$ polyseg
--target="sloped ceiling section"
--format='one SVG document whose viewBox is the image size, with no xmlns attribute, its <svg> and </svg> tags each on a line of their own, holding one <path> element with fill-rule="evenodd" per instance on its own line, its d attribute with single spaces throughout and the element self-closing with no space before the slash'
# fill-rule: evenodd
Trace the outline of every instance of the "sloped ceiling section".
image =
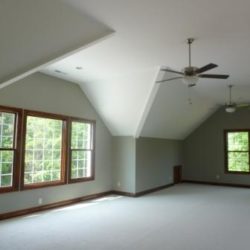
<svg viewBox="0 0 250 250">
<path fill-rule="evenodd" d="M 103 24 L 64 2 L 56 0 L 44 0 L 40 1 L 28 0 L 3 0 L 0 6 L 0 32 L 1 36 L 0 43 L 0 88 L 5 86 L 40 69 L 40 68 L 49 63 L 84 47 L 114 32 Z"/>
<path fill-rule="evenodd" d="M 179 80 L 175 80 L 170 84 L 161 84 L 158 89 L 157 93 L 148 114 L 140 134 L 141 136 L 150 137 L 174 139 L 183 139 L 207 118 L 218 108 L 211 99 L 204 96 L 203 97 L 196 92 L 195 88 L 190 88 L 184 84 Z"/>
<path fill-rule="evenodd" d="M 128 64 L 134 59 L 133 53 L 128 53 L 122 48 L 124 45 L 120 44 L 120 35 L 116 33 L 115 35 L 103 41 L 55 63 L 50 65 L 41 72 L 73 82 L 78 83 L 92 104 L 100 115 L 112 134 L 116 136 L 134 136 L 139 122 L 140 122 L 142 112 L 153 85 L 158 67 L 149 68 L 139 67 L 135 67 L 133 62 Z M 59 69 L 61 73 L 57 73 Z"/>
<path fill-rule="evenodd" d="M 249 102 L 250 98 L 250 73 L 248 65 L 250 64 L 250 34 L 249 30 L 250 16 L 250 2 L 246 0 L 219 0 L 215 1 L 195 0 L 184 1 L 180 0 L 128 0 L 124 1 L 110 0 L 61 0 L 81 12 L 86 13 L 115 29 L 115 35 L 105 40 L 53 64 L 41 71 L 79 84 L 113 135 L 126 136 L 140 136 L 182 139 L 194 129 L 220 105 L 224 105 L 228 96 L 227 84 L 234 84 L 234 101 Z M 188 89 L 181 81 L 168 82 L 160 85 L 155 84 L 156 77 L 161 66 L 168 67 L 179 71 L 188 65 L 188 51 L 186 39 L 190 37 L 194 37 L 195 41 L 192 46 L 192 65 L 198 67 L 211 63 L 219 64 L 218 68 L 213 69 L 208 73 L 221 74 L 230 74 L 230 78 L 226 80 L 200 79 L 196 87 Z M 188 102 L 190 94 L 192 105 Z M 59 74 L 58 70 L 64 72 Z"/>
</svg>

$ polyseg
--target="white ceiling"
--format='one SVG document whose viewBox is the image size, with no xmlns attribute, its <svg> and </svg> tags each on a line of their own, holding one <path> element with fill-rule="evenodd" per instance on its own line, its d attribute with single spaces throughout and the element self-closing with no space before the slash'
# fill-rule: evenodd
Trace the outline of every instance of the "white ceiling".
<svg viewBox="0 0 250 250">
<path fill-rule="evenodd" d="M 83 13 L 86 13 L 112 29 L 115 30 L 115 34 L 103 41 L 74 54 L 47 67 L 42 72 L 74 82 L 79 84 L 103 119 L 113 135 L 120 135 L 145 136 L 178 139 L 183 139 L 221 104 L 225 103 L 227 95 L 226 85 L 231 84 L 235 85 L 233 94 L 236 100 L 245 101 L 250 101 L 250 46 L 250 34 L 249 30 L 250 16 L 250 2 L 246 0 L 214 0 L 209 1 L 201 0 L 125 0 L 62 0 Z M 185 42 L 188 37 L 192 37 L 196 39 L 192 47 L 193 65 L 199 67 L 209 63 L 217 63 L 219 67 L 208 72 L 230 74 L 229 80 L 210 80 L 200 79 L 196 87 L 189 89 L 180 81 L 175 81 L 163 84 L 160 86 L 155 84 L 155 80 L 170 75 L 158 74 L 160 66 L 165 66 L 180 70 L 188 64 L 187 47 Z M 191 97 L 192 105 L 188 104 L 188 97 Z M 59 70 L 64 73 L 56 73 L 55 70 Z M 77 66 L 83 69 L 77 70 Z"/>
<path fill-rule="evenodd" d="M 35 72 L 47 64 L 52 62 L 56 59 L 62 58 L 80 49 L 84 48 L 88 45 L 114 32 L 106 26 L 82 12 L 80 12 L 73 6 L 66 4 L 62 4 L 62 0 L 42 0 L 38 1 L 30 0 L 9 0 L 7 1 L 1 1 L 0 10 L 0 32 L 1 36 L 0 43 L 0 89 L 26 76 Z"/>
</svg>

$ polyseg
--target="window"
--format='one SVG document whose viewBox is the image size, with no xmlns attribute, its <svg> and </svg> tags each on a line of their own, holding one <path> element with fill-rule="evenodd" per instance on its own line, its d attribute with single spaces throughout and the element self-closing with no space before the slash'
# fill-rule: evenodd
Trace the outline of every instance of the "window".
<svg viewBox="0 0 250 250">
<path fill-rule="evenodd" d="M 18 163 L 19 152 L 17 149 L 18 144 L 16 136 L 17 135 L 17 131 L 20 132 L 20 127 L 17 127 L 17 121 L 19 117 L 19 110 L 15 109 L 11 110 L 4 107 L 0 107 L 0 192 L 9 191 L 13 190 L 17 187 L 16 176 L 18 176 L 19 171 L 19 161 Z"/>
<path fill-rule="evenodd" d="M 249 162 L 250 151 L 249 146 L 249 130 L 228 130 L 226 131 L 225 132 L 225 146 L 226 168 L 226 172 L 235 173 L 250 173 Z"/>
<path fill-rule="evenodd" d="M 94 123 L 89 121 L 79 120 L 71 120 L 71 124 L 70 129 L 71 127 L 70 146 L 70 181 L 73 182 L 85 179 L 85 180 L 94 178 Z"/>
<path fill-rule="evenodd" d="M 25 117 L 26 125 L 25 135 L 24 166 L 24 176 L 23 178 L 24 186 L 29 187 L 61 183 L 65 180 L 64 176 L 65 170 L 65 148 L 63 143 L 66 139 L 63 129 L 64 122 L 61 118 L 57 118 L 53 116 L 49 115 L 45 115 L 33 114 L 28 113 Z"/>
<path fill-rule="evenodd" d="M 4 112 L 0 112 L 0 187 L 12 187 L 13 183 L 13 168 L 14 162 L 15 132 L 15 114 L 11 113 Z"/>
<path fill-rule="evenodd" d="M 40 188 L 43 187 L 92 180 L 94 179 L 95 139 L 95 121 L 76 118 L 60 115 L 0 106 L 0 193 L 26 189 Z"/>
</svg>

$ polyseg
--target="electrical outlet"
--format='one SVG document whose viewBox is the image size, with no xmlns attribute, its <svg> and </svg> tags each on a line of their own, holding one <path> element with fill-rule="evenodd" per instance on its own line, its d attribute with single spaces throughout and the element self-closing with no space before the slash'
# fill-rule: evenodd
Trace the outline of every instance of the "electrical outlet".
<svg viewBox="0 0 250 250">
<path fill-rule="evenodd" d="M 40 206 L 43 202 L 43 199 L 41 198 L 42 197 L 38 198 L 38 203 Z"/>
<path fill-rule="evenodd" d="M 121 184 L 118 180 L 117 185 L 119 188 L 121 185 Z"/>
<path fill-rule="evenodd" d="M 220 179 L 220 175 L 218 173 L 216 176 L 216 179 Z"/>
</svg>

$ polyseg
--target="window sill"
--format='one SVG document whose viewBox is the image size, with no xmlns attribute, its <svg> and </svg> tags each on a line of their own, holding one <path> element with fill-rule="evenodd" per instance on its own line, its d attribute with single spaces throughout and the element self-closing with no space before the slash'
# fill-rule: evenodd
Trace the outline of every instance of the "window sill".
<svg viewBox="0 0 250 250">
<path fill-rule="evenodd" d="M 53 182 L 49 182 L 34 184 L 24 184 L 21 189 L 24 190 L 35 189 L 49 187 L 63 185 L 67 184 L 66 183 L 65 181 L 57 181 Z"/>
<path fill-rule="evenodd" d="M 95 179 L 93 175 L 92 177 L 79 178 L 75 179 L 69 179 L 69 183 L 75 183 L 82 182 L 93 181 Z"/>
<path fill-rule="evenodd" d="M 225 174 L 241 175 L 250 175 L 250 172 L 246 172 L 236 171 L 225 171 Z"/>
<path fill-rule="evenodd" d="M 1 187 L 0 189 L 0 193 L 4 193 L 17 191 L 17 189 L 13 187 Z"/>
</svg>

